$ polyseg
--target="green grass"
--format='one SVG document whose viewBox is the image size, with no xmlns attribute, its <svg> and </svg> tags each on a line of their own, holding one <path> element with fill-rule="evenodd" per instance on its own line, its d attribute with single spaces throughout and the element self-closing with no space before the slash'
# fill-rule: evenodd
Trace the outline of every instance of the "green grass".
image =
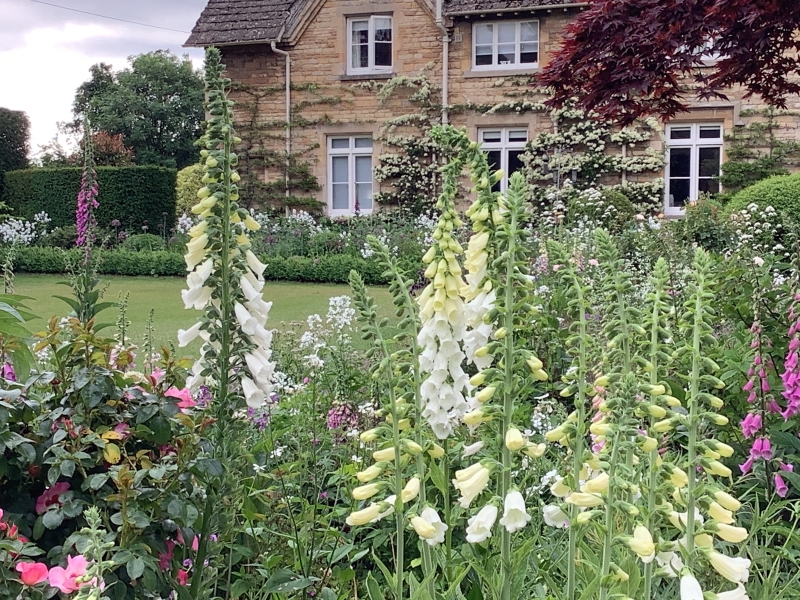
<svg viewBox="0 0 800 600">
<path fill-rule="evenodd" d="M 103 277 L 103 286 L 108 285 L 103 300 L 116 301 L 120 295 L 129 292 L 128 309 L 128 318 L 131 322 L 130 335 L 134 343 L 141 345 L 150 309 L 154 309 L 153 322 L 156 347 L 173 343 L 177 345 L 176 331 L 180 328 L 186 329 L 194 323 L 199 315 L 198 311 L 184 309 L 180 293 L 185 287 L 185 281 L 179 278 L 117 277 Z M 265 300 L 274 302 L 269 316 L 268 327 L 281 328 L 290 322 L 304 321 L 308 315 L 317 313 L 325 317 L 330 297 L 350 294 L 349 286 L 299 283 L 267 282 L 264 291 Z M 66 276 L 38 275 L 22 275 L 15 277 L 15 293 L 34 298 L 26 303 L 33 312 L 41 318 L 29 323 L 29 328 L 34 332 L 43 330 L 48 319 L 55 314 L 60 317 L 68 314 L 69 306 L 53 296 L 71 297 L 70 287 L 58 283 L 66 280 Z M 390 316 L 393 311 L 388 291 L 384 288 L 370 288 L 382 315 Z M 118 314 L 117 309 L 110 309 L 101 313 L 98 322 L 115 324 Z M 192 354 L 197 351 L 196 343 L 182 350 L 181 354 Z M 110 335 L 117 330 L 114 326 L 105 331 Z"/>
</svg>

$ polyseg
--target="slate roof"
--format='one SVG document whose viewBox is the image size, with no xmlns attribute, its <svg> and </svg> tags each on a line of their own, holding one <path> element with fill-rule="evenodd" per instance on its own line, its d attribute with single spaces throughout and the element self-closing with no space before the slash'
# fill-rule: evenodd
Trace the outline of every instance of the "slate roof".
<svg viewBox="0 0 800 600">
<path fill-rule="evenodd" d="M 490 13 L 504 12 L 521 10 L 533 8 L 550 6 L 581 5 L 586 4 L 587 0 L 578 1 L 572 0 L 444 0 L 443 12 L 445 16 L 453 16 L 483 12 Z"/>
<path fill-rule="evenodd" d="M 295 20 L 299 14 L 301 6 L 308 0 L 208 0 L 207 4 L 184 46 L 225 45 L 271 41 L 276 40 L 285 25 L 287 33 L 290 28 L 290 16 Z"/>
<path fill-rule="evenodd" d="M 184 46 L 226 45 L 276 41 L 283 27 L 287 36 L 291 34 L 303 10 L 313 0 L 209 0 Z M 587 0 L 580 1 L 566 0 L 444 0 L 443 12 L 447 17 L 482 12 L 491 13 L 504 12 L 556 5 L 560 6 L 585 4 Z"/>
</svg>

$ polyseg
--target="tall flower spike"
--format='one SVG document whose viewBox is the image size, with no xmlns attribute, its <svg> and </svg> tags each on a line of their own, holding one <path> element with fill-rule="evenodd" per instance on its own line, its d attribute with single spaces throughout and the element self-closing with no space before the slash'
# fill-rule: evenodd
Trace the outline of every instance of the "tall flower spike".
<svg viewBox="0 0 800 600">
<path fill-rule="evenodd" d="M 98 190 L 97 174 L 95 170 L 94 151 L 88 116 L 84 120 L 84 165 L 82 174 L 80 190 L 77 201 L 76 218 L 77 239 L 76 246 L 85 248 L 87 255 L 90 253 L 94 238 L 97 223 L 94 214 L 94 209 L 98 208 L 99 204 L 97 200 Z"/>
<path fill-rule="evenodd" d="M 250 407 L 259 407 L 271 393 L 274 364 L 271 360 L 271 333 L 265 327 L 271 304 L 263 300 L 264 266 L 251 251 L 247 232 L 259 228 L 248 212 L 237 204 L 239 196 L 237 182 L 240 178 L 236 171 L 237 158 L 232 146 L 240 141 L 234 135 L 232 124 L 232 103 L 226 97 L 231 81 L 222 77 L 221 55 L 218 49 L 208 48 L 206 54 L 207 130 L 200 143 L 205 172 L 203 181 L 206 185 L 198 193 L 199 202 L 191 211 L 202 219 L 191 230 L 185 258 L 188 270 L 187 289 L 182 292 L 185 307 L 205 311 L 198 324 L 178 334 L 182 346 L 199 336 L 205 341 L 201 349 L 202 358 L 195 363 L 188 384 L 194 388 L 208 381 L 216 389 L 218 411 L 231 411 L 243 400 Z"/>
<path fill-rule="evenodd" d="M 463 225 L 456 212 L 454 201 L 457 191 L 457 179 L 463 167 L 463 159 L 457 158 L 443 168 L 443 189 L 436 206 L 440 213 L 439 221 L 433 233 L 434 243 L 422 259 L 427 265 L 425 276 L 430 282 L 424 289 L 418 299 L 421 327 L 418 338 L 420 350 L 419 365 L 424 377 L 420 392 L 425 407 L 422 414 L 438 438 L 445 439 L 453 432 L 453 423 L 458 421 L 470 409 L 465 393 L 469 386 L 469 378 L 461 367 L 465 356 L 461 348 L 465 331 L 465 311 L 461 291 L 464 286 L 461 267 L 457 258 L 464 252 L 452 232 Z"/>
</svg>

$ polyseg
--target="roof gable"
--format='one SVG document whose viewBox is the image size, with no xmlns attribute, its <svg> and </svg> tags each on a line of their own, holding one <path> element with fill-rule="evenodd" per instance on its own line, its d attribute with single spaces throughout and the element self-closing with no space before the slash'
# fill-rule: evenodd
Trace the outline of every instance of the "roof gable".
<svg viewBox="0 0 800 600">
<path fill-rule="evenodd" d="M 564 7 L 585 5 L 588 0 L 474 0 L 444 0 L 443 14 L 447 16 L 455 16 L 482 13 L 492 13 L 509 12 L 542 7 Z"/>
</svg>

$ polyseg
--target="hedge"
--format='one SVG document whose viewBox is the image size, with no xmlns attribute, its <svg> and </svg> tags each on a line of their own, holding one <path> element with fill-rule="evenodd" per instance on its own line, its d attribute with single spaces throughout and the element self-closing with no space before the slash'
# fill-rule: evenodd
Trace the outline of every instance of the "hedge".
<svg viewBox="0 0 800 600">
<path fill-rule="evenodd" d="M 347 284 L 351 268 L 358 271 L 368 284 L 381 285 L 385 283 L 381 268 L 373 261 L 344 255 L 332 255 L 319 258 L 264 256 L 259 257 L 267 266 L 264 276 L 268 280 L 279 280 L 299 282 L 332 283 Z M 186 276 L 186 266 L 182 254 L 166 251 L 149 251 L 135 252 L 120 250 L 102 251 L 101 274 L 131 276 Z M 57 248 L 33 246 L 18 248 L 15 263 L 15 271 L 19 273 L 32 273 L 65 274 L 65 254 L 70 253 L 77 261 L 80 251 L 76 249 L 65 251 Z"/>
<path fill-rule="evenodd" d="M 780 212 L 785 212 L 795 223 L 800 223 L 800 173 L 792 175 L 774 176 L 766 179 L 744 189 L 734 195 L 725 207 L 726 216 L 742 210 L 752 203 L 757 204 L 761 209 L 770 206 Z"/>
<path fill-rule="evenodd" d="M 111 227 L 111 221 L 118 220 L 122 229 L 140 231 L 145 224 L 151 233 L 158 233 L 160 224 L 165 222 L 167 228 L 171 228 L 175 222 L 176 170 L 154 166 L 132 166 L 128 167 L 98 167 L 99 207 L 95 212 L 99 225 L 103 227 Z M 14 215 L 30 219 L 37 213 L 44 211 L 52 218 L 51 227 L 61 227 L 74 224 L 77 199 L 83 169 L 75 167 L 18 170 L 5 173 L 2 199 L 13 211 Z"/>
</svg>

